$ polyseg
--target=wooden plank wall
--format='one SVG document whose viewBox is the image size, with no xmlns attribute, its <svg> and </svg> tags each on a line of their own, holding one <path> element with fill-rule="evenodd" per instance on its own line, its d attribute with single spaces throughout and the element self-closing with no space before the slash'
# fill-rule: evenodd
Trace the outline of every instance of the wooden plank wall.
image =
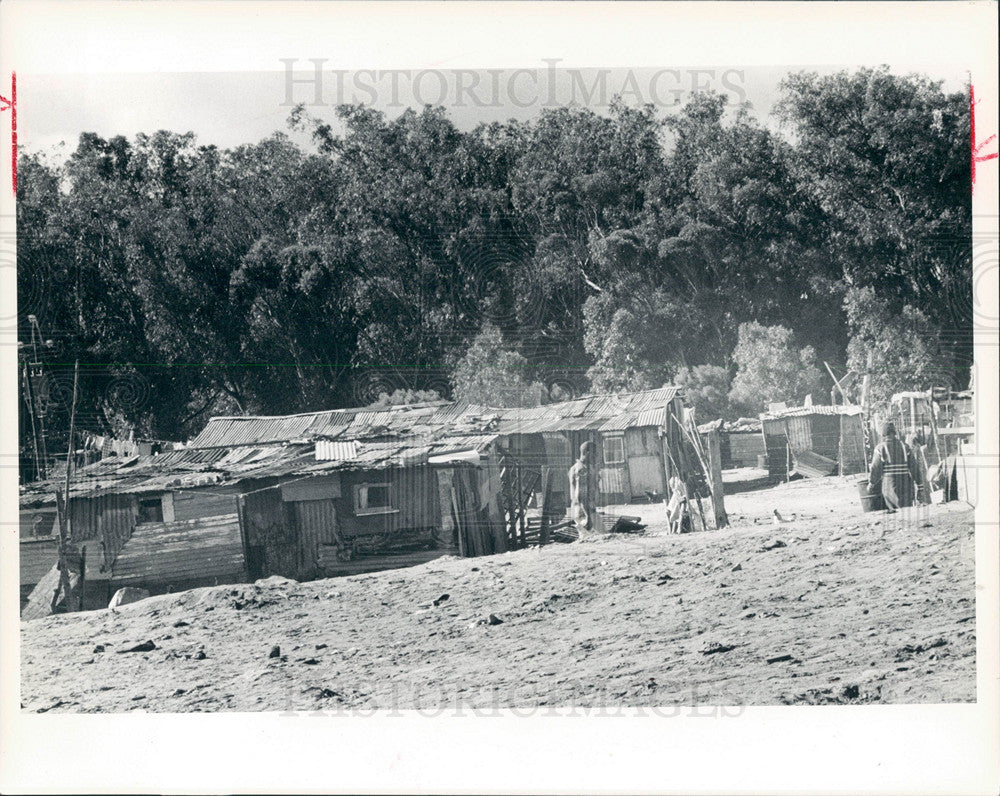
<svg viewBox="0 0 1000 796">
<path fill-rule="evenodd" d="M 127 586 L 146 588 L 152 593 L 160 593 L 198 586 L 241 582 L 247 580 L 238 515 L 233 514 L 169 523 L 138 524 L 131 538 L 118 555 L 112 571 L 112 591 Z"/>
<path fill-rule="evenodd" d="M 282 502 L 280 488 L 269 488 L 247 493 L 243 501 L 243 523 L 248 545 L 255 547 L 261 556 L 262 572 L 258 574 L 263 577 L 278 575 L 291 578 L 300 578 L 299 567 L 300 556 L 298 526 L 295 520 L 293 504 Z"/>
<path fill-rule="evenodd" d="M 217 487 L 201 489 L 187 489 L 173 492 L 174 521 L 184 521 L 200 518 L 230 514 L 238 512 L 237 499 L 238 490 L 233 487 Z"/>
<path fill-rule="evenodd" d="M 52 567 L 58 559 L 58 539 L 50 538 L 49 539 L 25 540 L 20 542 L 20 586 L 35 586 Z"/>
</svg>

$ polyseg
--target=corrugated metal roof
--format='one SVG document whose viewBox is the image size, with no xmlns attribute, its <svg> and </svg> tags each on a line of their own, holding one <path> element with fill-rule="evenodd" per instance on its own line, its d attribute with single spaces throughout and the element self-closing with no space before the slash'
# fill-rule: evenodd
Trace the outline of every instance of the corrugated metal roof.
<svg viewBox="0 0 1000 796">
<path fill-rule="evenodd" d="M 793 407 L 780 412 L 770 413 L 761 413 L 760 420 L 773 420 L 791 417 L 800 417 L 814 415 L 837 415 L 852 416 L 862 414 L 862 407 L 851 405 L 828 406 L 822 405 L 812 405 L 814 406 Z"/>
<path fill-rule="evenodd" d="M 612 428 L 623 428 L 632 422 L 660 426 L 664 420 L 657 414 L 677 396 L 679 387 L 664 387 L 659 389 L 613 395 L 585 396 L 565 402 L 530 408 L 496 408 L 466 404 L 431 404 L 405 405 L 376 410 L 364 409 L 345 409 L 285 416 L 265 417 L 213 417 L 201 433 L 189 443 L 188 450 L 269 444 L 327 438 L 346 441 L 382 436 L 433 435 L 498 431 L 502 433 L 538 433 L 548 431 L 599 429 L 610 423 Z"/>
<path fill-rule="evenodd" d="M 676 386 L 619 395 L 586 396 L 570 401 L 538 407 L 501 409 L 469 404 L 427 404 L 393 407 L 383 410 L 348 409 L 275 417 L 214 417 L 187 447 L 158 455 L 119 460 L 105 459 L 77 472 L 70 493 L 71 497 L 166 491 L 249 479 L 269 478 L 318 470 L 378 468 L 418 463 L 436 451 L 452 451 L 468 445 L 482 451 L 500 434 L 524 434 L 584 430 L 618 430 L 635 426 L 661 426 L 665 422 L 667 405 L 679 394 Z M 52 504 L 54 482 L 39 482 L 22 487 L 21 506 Z"/>
<path fill-rule="evenodd" d="M 358 454 L 360 446 L 359 442 L 355 440 L 344 442 L 340 441 L 322 440 L 317 440 L 315 450 L 315 457 L 317 461 L 341 461 L 354 459 Z"/>
</svg>

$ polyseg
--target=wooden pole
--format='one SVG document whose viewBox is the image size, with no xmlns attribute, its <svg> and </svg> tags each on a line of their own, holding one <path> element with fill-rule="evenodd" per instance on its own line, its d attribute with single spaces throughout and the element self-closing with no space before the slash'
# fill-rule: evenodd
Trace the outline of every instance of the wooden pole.
<svg viewBox="0 0 1000 796">
<path fill-rule="evenodd" d="M 724 504 L 724 492 L 721 463 L 720 435 L 717 428 L 710 432 L 707 452 L 711 474 L 711 484 L 713 509 L 715 516 L 716 528 L 723 528 L 728 526 L 728 519 Z"/>
<path fill-rule="evenodd" d="M 42 471 L 37 433 L 35 419 L 35 413 L 36 409 L 34 395 L 31 384 L 31 378 L 27 362 L 25 362 L 24 371 L 26 403 L 28 404 L 29 414 L 31 425 L 34 458 L 35 462 L 35 472 L 34 476 L 36 480 L 42 478 Z"/>
<path fill-rule="evenodd" d="M 844 477 L 844 417 L 841 413 L 839 416 L 839 428 L 838 451 L 838 474 L 840 477 Z"/>
<path fill-rule="evenodd" d="M 539 539 L 539 545 L 547 545 L 549 541 L 549 532 L 552 492 L 552 484 L 554 477 L 554 473 L 552 468 L 548 467 L 543 470 L 543 497 L 541 509 L 541 523 Z"/>
<path fill-rule="evenodd" d="M 59 522 L 60 538 L 58 552 L 58 567 L 60 571 L 59 588 L 53 598 L 52 608 L 54 609 L 58 603 L 60 591 L 68 611 L 71 589 L 71 585 L 68 559 L 71 533 L 70 496 L 71 477 L 74 453 L 75 412 L 77 399 L 79 363 L 77 359 L 74 369 L 74 378 L 70 420 L 69 438 L 64 491 L 64 499 L 60 500 L 58 487 L 56 493 L 56 503 Z"/>
</svg>

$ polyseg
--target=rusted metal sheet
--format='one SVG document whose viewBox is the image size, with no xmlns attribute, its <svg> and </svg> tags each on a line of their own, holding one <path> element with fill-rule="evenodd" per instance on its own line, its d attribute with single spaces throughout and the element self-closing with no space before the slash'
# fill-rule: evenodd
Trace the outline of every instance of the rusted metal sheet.
<svg viewBox="0 0 1000 796">
<path fill-rule="evenodd" d="M 236 513 L 173 523 L 154 523 L 139 525 L 119 554 L 113 568 L 112 589 L 128 586 L 142 587 L 156 593 L 195 586 L 241 582 L 247 580 L 239 522 Z"/>
</svg>

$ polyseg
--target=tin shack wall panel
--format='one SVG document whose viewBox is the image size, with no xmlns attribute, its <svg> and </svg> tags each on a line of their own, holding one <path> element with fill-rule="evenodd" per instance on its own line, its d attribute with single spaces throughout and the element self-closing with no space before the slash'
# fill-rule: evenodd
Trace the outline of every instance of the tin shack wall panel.
<svg viewBox="0 0 1000 796">
<path fill-rule="evenodd" d="M 145 588 L 152 593 L 160 593 L 198 586 L 242 582 L 246 575 L 238 515 L 232 514 L 171 523 L 152 523 L 139 525 L 118 556 L 113 568 L 112 589 L 130 586 Z"/>
<path fill-rule="evenodd" d="M 100 533 L 99 522 L 99 498 L 92 499 L 84 498 L 72 498 L 69 502 L 69 515 L 71 524 L 70 535 L 72 541 L 76 542 L 97 539 Z M 55 531 L 58 533 L 58 523 Z"/>
<path fill-rule="evenodd" d="M 342 497 L 340 474 L 334 473 L 329 475 L 313 477 L 288 483 L 282 484 L 281 488 L 282 500 L 287 501 L 315 501 L 332 499 Z"/>
<path fill-rule="evenodd" d="M 174 493 L 173 499 L 174 515 L 175 521 L 184 521 L 201 518 L 231 514 L 237 512 L 237 499 L 235 490 L 231 488 L 212 487 L 214 488 L 180 490 Z"/>
<path fill-rule="evenodd" d="M 110 570 L 117 556 L 134 531 L 137 519 L 137 505 L 135 496 L 112 494 L 97 499 L 98 507 L 98 521 L 100 537 L 104 550 L 104 564 L 106 572 Z"/>
<path fill-rule="evenodd" d="M 333 499 L 296 501 L 293 505 L 298 529 L 300 559 L 299 564 L 301 577 L 310 577 L 318 566 L 320 545 L 338 545 L 337 514 Z"/>
<path fill-rule="evenodd" d="M 729 440 L 730 458 L 732 465 L 736 467 L 746 467 L 755 466 L 759 455 L 766 455 L 766 448 L 761 433 L 757 432 L 730 432 L 728 436 Z"/>
<path fill-rule="evenodd" d="M 338 503 L 341 530 L 345 537 L 393 533 L 403 529 L 436 528 L 441 527 L 441 511 L 437 477 L 435 469 L 425 465 L 381 470 L 344 472 L 343 477 L 343 491 Z M 355 507 L 355 486 L 368 483 L 390 483 L 393 494 L 393 512 L 357 515 Z"/>
<path fill-rule="evenodd" d="M 793 452 L 813 450 L 812 424 L 812 418 L 808 417 L 789 417 L 785 419 L 788 442 Z"/>
<path fill-rule="evenodd" d="M 861 473 L 866 471 L 863 435 L 862 415 L 842 416 L 842 428 L 843 434 L 842 441 L 844 460 L 844 475 Z"/>
<path fill-rule="evenodd" d="M 769 478 L 784 478 L 787 473 L 788 456 L 787 443 L 787 437 L 785 431 L 785 421 L 781 419 L 763 420 L 762 425 L 762 432 L 766 449 Z"/>
<path fill-rule="evenodd" d="M 812 451 L 827 458 L 837 461 L 839 456 L 841 416 L 837 415 L 815 415 L 810 418 L 812 441 Z"/>
<path fill-rule="evenodd" d="M 662 444 L 658 429 L 653 427 L 627 428 L 625 434 L 625 452 L 629 474 L 628 486 L 631 497 L 645 498 L 647 492 L 663 495 L 665 491 L 662 458 Z"/>
</svg>

